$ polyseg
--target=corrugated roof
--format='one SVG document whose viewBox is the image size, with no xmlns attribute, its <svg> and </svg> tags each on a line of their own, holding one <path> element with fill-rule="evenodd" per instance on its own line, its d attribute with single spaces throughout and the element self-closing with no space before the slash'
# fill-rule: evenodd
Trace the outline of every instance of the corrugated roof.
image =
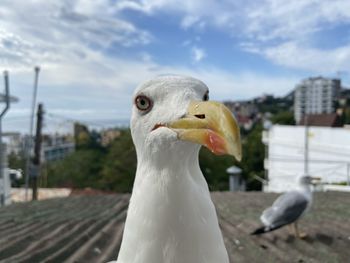
<svg viewBox="0 0 350 263">
<path fill-rule="evenodd" d="M 43 262 L 106 262 L 112 259 L 116 259 L 121 241 L 123 227 L 130 195 L 93 195 L 91 196 L 78 196 L 27 203 L 16 204 L 0 209 L 0 262 L 26 262 L 30 263 Z M 308 232 L 309 236 L 304 240 L 295 239 L 288 235 L 287 229 L 283 229 L 261 236 L 249 236 L 250 232 L 260 225 L 258 218 L 263 209 L 272 203 L 277 195 L 257 192 L 243 193 L 226 193 L 213 193 L 212 197 L 217 209 L 224 240 L 230 256 L 231 262 L 348 262 L 350 255 L 350 194 L 337 192 L 316 193 L 314 207 L 300 223 L 301 230 Z"/>
</svg>

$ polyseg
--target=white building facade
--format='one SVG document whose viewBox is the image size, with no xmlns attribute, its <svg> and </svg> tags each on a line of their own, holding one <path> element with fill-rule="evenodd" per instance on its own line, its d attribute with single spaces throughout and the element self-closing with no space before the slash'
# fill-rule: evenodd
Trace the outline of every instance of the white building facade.
<svg viewBox="0 0 350 263">
<path fill-rule="evenodd" d="M 11 182 L 8 169 L 5 168 L 4 171 L 4 177 L 0 178 L 0 207 L 2 206 L 11 204 Z"/>
<path fill-rule="evenodd" d="M 296 183 L 296 178 L 304 173 L 305 161 L 304 163 L 305 149 L 305 126 L 298 126 L 274 125 L 268 131 L 264 131 L 263 136 L 263 141 L 266 146 L 266 158 L 264 163 L 267 174 L 268 183 L 264 186 L 264 191 L 269 192 L 284 192 L 294 188 Z M 309 127 L 308 137 L 309 141 L 308 154 L 309 158 L 308 167 L 308 175 L 316 177 L 320 177 L 322 184 L 328 185 L 335 184 L 350 184 L 350 129 L 346 128 L 314 127 Z"/>
<path fill-rule="evenodd" d="M 296 86 L 294 96 L 294 114 L 296 123 L 299 123 L 305 113 L 308 114 L 314 114 L 331 113 L 335 112 L 334 103 L 338 95 L 341 88 L 341 81 L 338 79 L 331 79 L 319 77 L 304 79 L 301 83 Z"/>
<path fill-rule="evenodd" d="M 7 167 L 6 149 L 6 145 L 3 143 L 0 148 L 1 148 L 0 157 L 0 169 L 2 169 L 0 176 L 0 207 L 4 205 L 7 205 L 11 203 L 11 182 L 9 174 L 9 170 Z"/>
</svg>

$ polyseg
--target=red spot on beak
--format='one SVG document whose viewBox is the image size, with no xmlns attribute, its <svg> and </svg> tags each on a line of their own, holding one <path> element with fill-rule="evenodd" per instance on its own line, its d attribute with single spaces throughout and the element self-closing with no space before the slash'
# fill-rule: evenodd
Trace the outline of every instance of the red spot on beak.
<svg viewBox="0 0 350 263">
<path fill-rule="evenodd" d="M 205 143 L 207 148 L 209 148 L 214 154 L 221 155 L 226 154 L 225 140 L 221 136 L 214 132 L 210 130 L 209 129 Z"/>
</svg>

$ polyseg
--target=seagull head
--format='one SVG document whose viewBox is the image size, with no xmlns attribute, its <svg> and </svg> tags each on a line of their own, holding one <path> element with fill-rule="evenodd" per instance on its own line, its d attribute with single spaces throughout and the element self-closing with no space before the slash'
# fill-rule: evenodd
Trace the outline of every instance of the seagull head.
<svg viewBox="0 0 350 263">
<path fill-rule="evenodd" d="M 158 156 L 158 159 L 173 158 L 171 161 L 181 160 L 192 153 L 197 155 L 201 145 L 203 145 L 217 155 L 228 154 L 234 156 L 237 160 L 241 160 L 241 148 L 239 128 L 235 119 L 231 112 L 222 104 L 218 102 L 209 101 L 209 91 L 207 86 L 202 82 L 194 78 L 183 76 L 161 76 L 146 82 L 137 88 L 133 97 L 133 104 L 131 122 L 131 130 L 133 139 L 136 149 L 138 158 L 147 159 L 156 159 L 149 156 Z"/>
<path fill-rule="evenodd" d="M 317 177 L 315 177 L 307 175 L 302 175 L 297 178 L 297 183 L 300 185 L 311 185 L 316 184 L 320 182 L 321 178 Z"/>
<path fill-rule="evenodd" d="M 304 192 L 305 193 L 311 193 L 312 189 L 312 185 L 316 185 L 316 184 L 320 183 L 321 178 L 308 175 L 302 175 L 297 177 L 296 182 L 297 183 L 296 187 L 297 191 L 298 189 Z"/>
<path fill-rule="evenodd" d="M 307 175 L 303 175 L 297 178 L 297 183 L 299 183 L 301 185 L 311 185 L 312 183 L 312 177 Z"/>
</svg>

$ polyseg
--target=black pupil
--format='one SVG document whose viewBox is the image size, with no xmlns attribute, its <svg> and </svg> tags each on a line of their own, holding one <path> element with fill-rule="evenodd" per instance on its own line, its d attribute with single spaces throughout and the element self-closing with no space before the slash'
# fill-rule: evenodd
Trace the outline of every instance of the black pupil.
<svg viewBox="0 0 350 263">
<path fill-rule="evenodd" d="M 143 105 L 143 107 L 146 103 L 147 102 L 143 99 L 140 100 L 141 105 Z"/>
</svg>

